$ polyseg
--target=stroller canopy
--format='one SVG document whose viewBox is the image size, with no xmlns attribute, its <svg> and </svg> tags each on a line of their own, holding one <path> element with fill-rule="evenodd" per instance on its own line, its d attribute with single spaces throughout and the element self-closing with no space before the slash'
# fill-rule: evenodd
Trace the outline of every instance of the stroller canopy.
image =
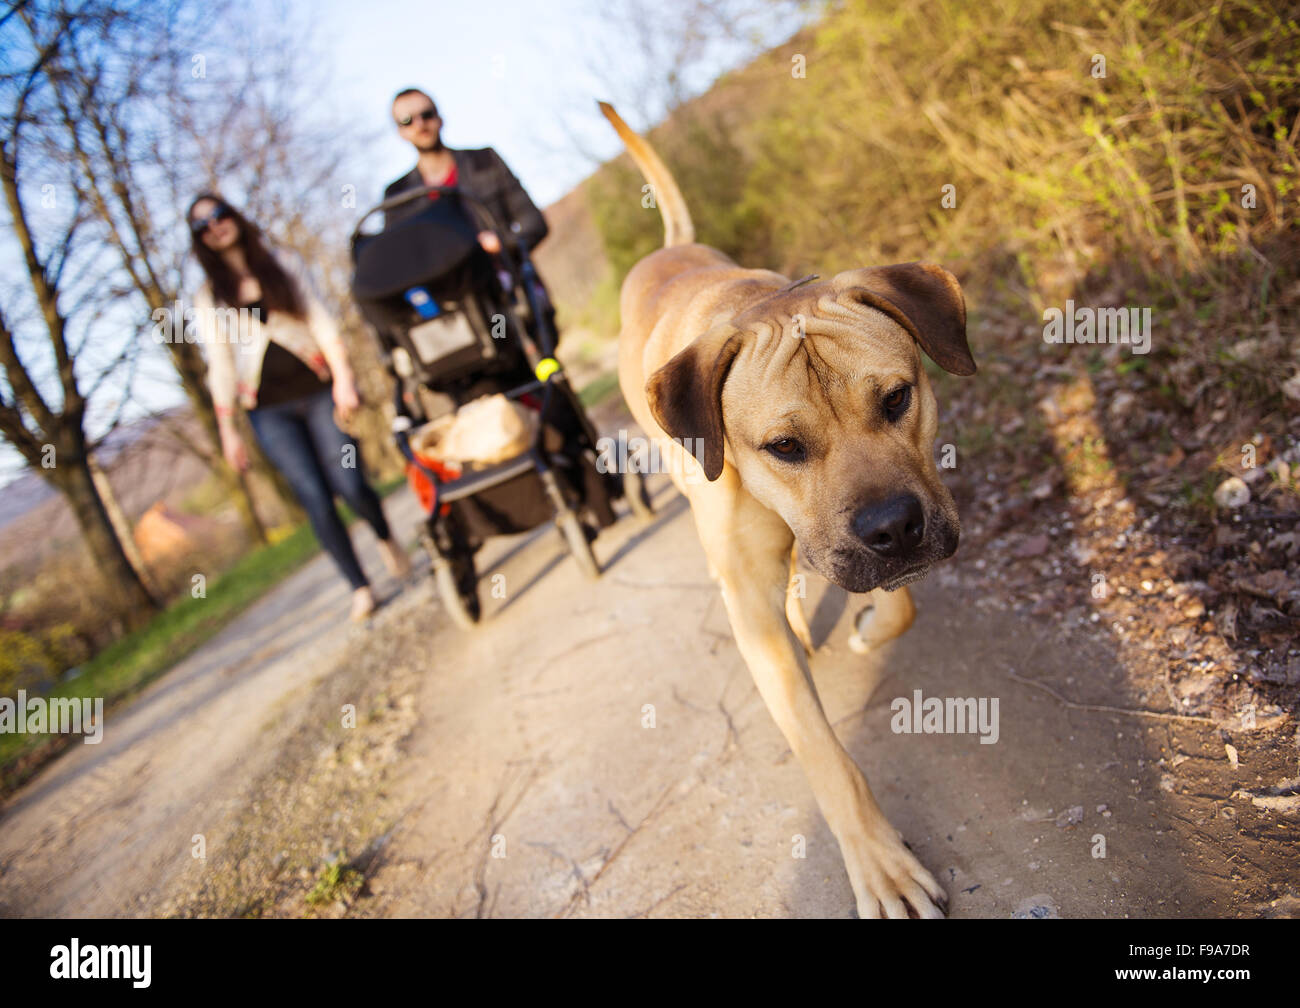
<svg viewBox="0 0 1300 1008">
<path fill-rule="evenodd" d="M 477 236 L 472 223 L 454 195 L 446 194 L 435 200 L 429 200 L 422 210 L 377 234 L 354 236 L 352 250 L 354 264 L 353 293 L 359 300 L 378 301 L 400 294 L 411 287 L 429 285 L 463 265 L 478 249 Z"/>
</svg>

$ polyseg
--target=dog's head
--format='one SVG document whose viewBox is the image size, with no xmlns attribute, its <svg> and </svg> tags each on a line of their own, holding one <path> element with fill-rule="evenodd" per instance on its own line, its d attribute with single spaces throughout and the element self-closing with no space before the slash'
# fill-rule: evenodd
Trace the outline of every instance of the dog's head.
<svg viewBox="0 0 1300 1008">
<path fill-rule="evenodd" d="M 939 478 L 933 455 L 938 409 L 920 359 L 920 350 L 951 374 L 970 375 L 976 371 L 965 334 L 965 306 L 960 286 L 950 273 L 931 263 L 912 263 L 843 272 L 830 281 L 782 289 L 700 336 L 651 376 L 646 388 L 651 411 L 666 433 L 687 443 L 710 481 L 718 478 L 726 461 L 734 466 L 749 493 L 788 523 L 805 558 L 828 579 L 852 592 L 897 587 L 919 577 L 956 550 L 960 526 L 953 499 Z"/>
</svg>

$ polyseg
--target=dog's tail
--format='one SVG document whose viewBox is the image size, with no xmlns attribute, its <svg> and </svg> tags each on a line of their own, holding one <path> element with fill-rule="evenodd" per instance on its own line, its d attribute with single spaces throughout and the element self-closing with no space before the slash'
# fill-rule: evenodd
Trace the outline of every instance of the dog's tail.
<svg viewBox="0 0 1300 1008">
<path fill-rule="evenodd" d="M 629 154 L 651 187 L 651 192 L 664 222 L 665 230 L 664 247 L 694 243 L 695 237 L 693 223 L 684 199 L 672 175 L 648 142 L 629 127 L 609 103 L 601 101 L 598 106 L 624 142 Z"/>
</svg>

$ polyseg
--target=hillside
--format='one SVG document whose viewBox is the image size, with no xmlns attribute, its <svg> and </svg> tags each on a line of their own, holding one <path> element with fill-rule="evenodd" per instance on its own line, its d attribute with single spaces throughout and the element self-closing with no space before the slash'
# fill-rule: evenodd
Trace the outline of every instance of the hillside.
<svg viewBox="0 0 1300 1008">
<path fill-rule="evenodd" d="M 1295 709 L 1300 689 L 1300 581 L 1300 339 L 1300 236 L 1294 211 L 1300 129 L 1300 27 L 1285 4 L 1104 1 L 1085 10 L 1052 0 L 1008 0 L 981 8 L 957 3 L 845 4 L 821 24 L 725 78 L 650 134 L 688 199 L 700 238 L 748 266 L 775 268 L 792 276 L 916 259 L 940 261 L 963 283 L 978 376 L 960 380 L 933 370 L 942 412 L 940 444 L 953 446 L 956 464 L 946 475 L 964 512 L 963 543 L 1023 606 L 1054 619 L 1110 624 L 1129 661 L 1167 676 L 1171 698 L 1185 709 L 1231 720 L 1243 711 Z M 605 165 L 554 210 L 558 226 L 542 260 L 566 315 L 588 330 L 591 354 L 618 331 L 616 287 L 628 268 L 662 241 L 658 213 L 640 205 L 642 179 L 623 156 Z M 1120 308 L 1153 319 L 1148 345 L 1050 343 L 1045 321 L 1075 305 L 1091 313 Z M 604 255 L 592 258 L 591 227 L 599 232 Z"/>
</svg>

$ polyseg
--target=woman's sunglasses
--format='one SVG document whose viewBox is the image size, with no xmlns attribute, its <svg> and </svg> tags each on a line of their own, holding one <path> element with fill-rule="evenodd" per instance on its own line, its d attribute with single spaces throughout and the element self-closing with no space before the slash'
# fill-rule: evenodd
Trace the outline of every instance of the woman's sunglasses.
<svg viewBox="0 0 1300 1008">
<path fill-rule="evenodd" d="M 418 113 L 414 116 L 405 116 L 398 119 L 397 122 L 399 126 L 404 128 L 410 126 L 416 117 L 425 122 L 438 118 L 438 111 L 434 108 L 428 108 Z"/>
<path fill-rule="evenodd" d="M 232 215 L 231 209 L 223 205 L 217 205 L 207 216 L 191 220 L 190 225 L 192 233 L 196 236 L 202 236 L 214 222 L 229 219 Z"/>
</svg>

